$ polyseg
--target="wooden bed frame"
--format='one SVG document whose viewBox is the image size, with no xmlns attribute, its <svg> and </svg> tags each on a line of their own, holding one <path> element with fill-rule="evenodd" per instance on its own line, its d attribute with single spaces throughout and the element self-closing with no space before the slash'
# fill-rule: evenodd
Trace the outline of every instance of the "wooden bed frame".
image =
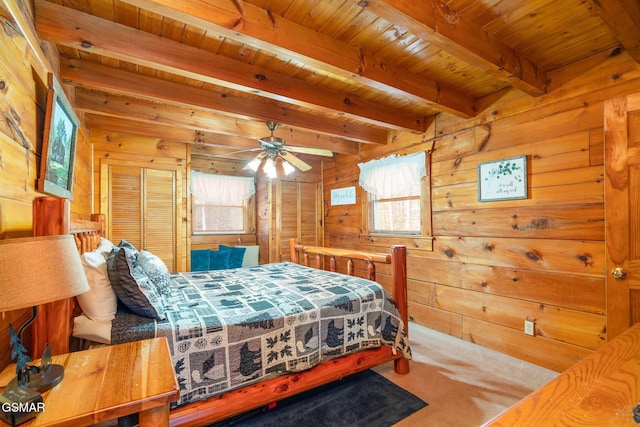
<svg viewBox="0 0 640 427">
<path fill-rule="evenodd" d="M 252 410 L 393 360 L 395 371 L 400 374 L 409 373 L 409 362 L 398 352 L 394 353 L 390 347 L 383 346 L 334 359 L 302 372 L 292 373 L 238 389 L 174 409 L 170 415 L 170 426 L 199 426 L 208 424 Z M 363 260 L 367 266 L 367 276 L 375 281 L 376 263 L 390 264 L 391 271 L 392 295 L 398 306 L 405 325 L 408 331 L 406 252 L 405 246 L 394 246 L 388 254 L 300 245 L 293 238 L 290 242 L 291 260 L 309 266 L 311 258 L 315 260 L 314 267 L 321 268 L 328 257 L 329 270 L 337 271 L 337 258 L 346 258 L 346 269 L 349 274 L 354 274 L 354 260 Z M 104 235 L 104 216 L 92 214 L 92 221 L 76 221 L 69 218 L 69 200 L 50 197 L 34 199 L 34 235 L 59 234 L 75 234 L 80 253 L 94 249 Z M 73 325 L 73 318 L 78 314 L 76 302 L 74 298 L 66 301 L 53 303 L 40 307 L 47 313 L 43 316 L 41 311 L 33 328 L 33 355 L 39 358 L 44 345 L 48 342 L 54 354 L 67 353 Z"/>
</svg>

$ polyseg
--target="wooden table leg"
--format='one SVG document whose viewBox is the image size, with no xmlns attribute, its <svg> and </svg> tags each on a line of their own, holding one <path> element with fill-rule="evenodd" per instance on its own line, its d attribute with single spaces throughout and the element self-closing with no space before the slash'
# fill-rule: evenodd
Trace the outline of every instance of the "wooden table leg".
<svg viewBox="0 0 640 427">
<path fill-rule="evenodd" d="M 166 404 L 142 411 L 139 414 L 139 426 L 142 427 L 169 426 L 169 404 Z"/>
</svg>

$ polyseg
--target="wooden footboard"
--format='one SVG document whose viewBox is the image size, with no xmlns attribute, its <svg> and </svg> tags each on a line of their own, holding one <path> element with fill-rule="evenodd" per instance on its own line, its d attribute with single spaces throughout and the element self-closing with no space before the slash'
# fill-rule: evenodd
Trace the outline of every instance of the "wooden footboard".
<svg viewBox="0 0 640 427">
<path fill-rule="evenodd" d="M 404 359 L 400 353 L 394 353 L 390 347 L 383 347 L 367 350 L 332 360 L 305 371 L 278 377 L 174 409 L 170 415 L 170 426 L 201 426 L 255 409 L 384 363 L 394 360 L 396 373 L 405 374 L 409 372 L 408 360 Z M 392 295 L 399 308 L 405 327 L 408 331 L 406 252 L 405 246 L 394 246 L 388 254 L 374 253 L 300 245 L 293 239 L 290 243 L 291 259 L 295 262 L 301 261 L 309 265 L 312 256 L 316 267 L 322 267 L 327 256 L 330 271 L 336 270 L 337 258 L 344 258 L 349 266 L 348 272 L 354 275 L 353 260 L 362 260 L 367 263 L 367 277 L 375 280 L 376 263 L 390 264 L 393 289 Z M 71 221 L 69 217 L 69 204 L 64 198 L 38 198 L 34 202 L 34 234 L 75 234 L 80 253 L 93 249 L 99 244 L 100 236 L 104 234 L 104 217 L 92 215 L 92 221 Z M 34 344 L 39 350 L 47 341 L 56 354 L 68 352 L 68 345 L 72 330 L 75 303 L 74 299 L 45 307 L 47 316 L 39 315 L 40 322 L 34 335 Z"/>
<path fill-rule="evenodd" d="M 305 266 L 323 269 L 327 257 L 330 271 L 337 271 L 338 257 L 346 263 L 346 270 L 348 275 L 355 275 L 354 260 L 361 260 L 367 263 L 367 279 L 376 281 L 376 264 L 391 264 L 391 272 L 392 296 L 397 305 L 406 330 L 409 331 L 408 324 L 408 305 L 406 259 L 406 246 L 392 245 L 390 253 L 375 253 L 345 249 L 303 245 L 299 244 L 296 239 L 290 239 L 289 243 L 290 249 L 290 259 L 296 263 L 302 262 Z M 404 374 L 409 372 L 408 360 L 398 357 L 395 361 L 395 373 Z M 314 261 L 313 265 L 309 264 L 313 256 Z"/>
</svg>

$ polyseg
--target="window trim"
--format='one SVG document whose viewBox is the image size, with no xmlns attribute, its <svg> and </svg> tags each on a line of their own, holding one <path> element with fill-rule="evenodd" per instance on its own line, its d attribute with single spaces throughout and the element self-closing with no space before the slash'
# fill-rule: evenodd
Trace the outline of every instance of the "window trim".
<svg viewBox="0 0 640 427">
<path fill-rule="evenodd" d="M 421 219 L 421 225 L 419 233 L 397 233 L 377 232 L 373 230 L 372 195 L 361 187 L 359 185 L 358 190 L 363 192 L 362 202 L 363 230 L 360 236 L 372 240 L 379 238 L 390 239 L 392 244 L 406 244 L 407 239 L 422 242 L 416 246 L 423 250 L 433 250 L 432 206 L 431 189 L 431 150 L 425 152 L 425 159 L 427 175 L 421 179 L 420 193 Z M 429 241 L 426 244 L 422 241 Z"/>
</svg>

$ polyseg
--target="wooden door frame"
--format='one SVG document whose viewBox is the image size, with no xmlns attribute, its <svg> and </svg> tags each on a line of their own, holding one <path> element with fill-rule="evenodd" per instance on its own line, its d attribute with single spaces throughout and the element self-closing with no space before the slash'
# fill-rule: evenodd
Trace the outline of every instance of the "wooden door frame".
<svg viewBox="0 0 640 427">
<path fill-rule="evenodd" d="M 629 225 L 628 214 L 629 210 L 628 177 L 628 106 L 629 96 L 623 96 L 604 101 L 605 195 L 605 280 L 607 304 L 607 340 L 611 340 L 630 326 L 630 297 L 627 282 L 616 279 L 612 276 L 613 269 L 619 267 L 627 270 L 629 262 Z"/>
</svg>

